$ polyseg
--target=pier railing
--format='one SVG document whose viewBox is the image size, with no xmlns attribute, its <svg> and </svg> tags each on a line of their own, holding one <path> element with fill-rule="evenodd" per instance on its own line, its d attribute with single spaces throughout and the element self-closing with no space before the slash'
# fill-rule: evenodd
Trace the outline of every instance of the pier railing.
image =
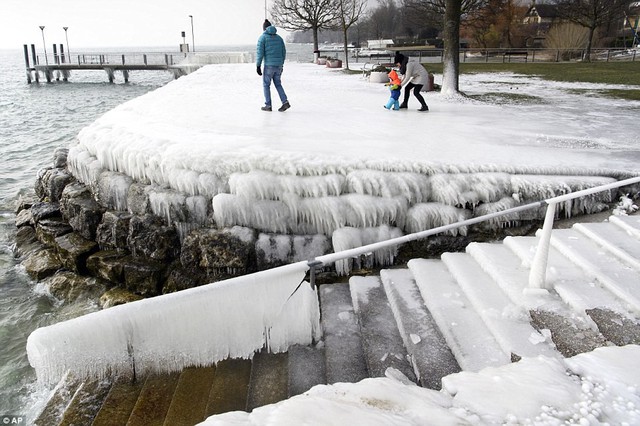
<svg viewBox="0 0 640 426">
<path fill-rule="evenodd" d="M 97 65 L 102 66 L 106 65 L 151 66 L 166 66 L 174 65 L 185 59 L 188 54 L 182 53 L 137 53 L 133 52 L 121 53 L 93 53 L 89 52 L 70 55 L 66 54 L 56 54 L 51 57 L 52 63 L 48 63 L 49 59 L 45 59 L 44 55 L 36 55 L 36 65 L 85 66 Z"/>
</svg>

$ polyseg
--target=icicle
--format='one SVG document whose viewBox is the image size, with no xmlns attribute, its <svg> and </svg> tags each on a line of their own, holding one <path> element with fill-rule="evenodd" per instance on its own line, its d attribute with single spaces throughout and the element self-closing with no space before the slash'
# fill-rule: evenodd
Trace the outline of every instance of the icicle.
<svg viewBox="0 0 640 426">
<path fill-rule="evenodd" d="M 498 200 L 511 193 L 511 181 L 509 175 L 502 173 L 473 173 L 471 174 L 462 173 L 458 174 L 439 174 L 431 176 L 430 181 L 432 192 L 432 199 L 441 203 L 456 206 L 476 205 L 481 202 L 493 202 Z"/>
<path fill-rule="evenodd" d="M 369 170 L 357 170 L 349 173 L 347 177 L 347 185 L 348 191 L 360 194 L 391 198 L 400 196 L 405 198 L 411 204 L 418 202 L 419 203 L 427 200 L 430 191 L 429 178 L 425 175 L 414 173 L 394 173 Z"/>
<path fill-rule="evenodd" d="M 121 173 L 111 172 L 104 172 L 100 174 L 97 183 L 97 190 L 94 192 L 97 199 L 101 204 L 109 209 L 123 211 L 127 210 L 127 197 L 129 188 L 133 182 L 131 178 Z"/>
<path fill-rule="evenodd" d="M 280 200 L 285 193 L 292 193 L 301 197 L 315 197 L 336 196 L 341 194 L 345 178 L 340 175 L 333 174 L 316 176 L 277 175 L 273 173 L 261 171 L 253 171 L 249 173 L 235 173 L 230 176 L 229 183 L 231 193 L 249 198 L 259 199 Z"/>
<path fill-rule="evenodd" d="M 402 231 L 398 228 L 392 228 L 386 225 L 378 227 L 360 229 L 351 227 L 347 227 L 336 230 L 332 236 L 332 241 L 334 252 L 342 251 L 402 236 Z M 393 246 L 374 251 L 369 257 L 365 257 L 365 262 L 367 267 L 371 267 L 375 265 L 383 266 L 392 264 L 397 254 L 397 247 Z M 339 260 L 335 264 L 336 272 L 340 275 L 348 275 L 352 269 L 359 269 L 361 266 L 361 257 L 356 258 Z"/>
<path fill-rule="evenodd" d="M 470 211 L 463 209 L 456 208 L 452 206 L 438 203 L 424 203 L 417 204 L 410 208 L 407 214 L 405 229 L 406 233 L 413 233 L 434 228 L 468 219 L 471 215 Z M 468 227 L 464 226 L 459 228 L 448 231 L 454 236 L 459 234 L 466 235 Z"/>
<path fill-rule="evenodd" d="M 167 224 L 170 224 L 175 221 L 178 222 L 187 222 L 187 216 L 185 203 L 186 199 L 184 195 L 171 190 L 161 190 L 159 188 L 149 193 L 149 201 L 152 212 L 158 216 L 164 217 Z"/>
<path fill-rule="evenodd" d="M 228 227 L 236 225 L 246 226 L 267 232 L 282 233 L 287 233 L 291 222 L 289 210 L 288 206 L 279 201 L 259 200 L 250 199 L 230 194 L 219 194 L 214 197 L 212 202 L 215 221 L 218 227 Z"/>
<path fill-rule="evenodd" d="M 316 292 L 306 283 L 301 284 L 308 269 L 305 261 L 290 265 L 157 297 L 121 305 L 35 330 L 28 338 L 27 351 L 30 364 L 34 367 L 39 381 L 49 384 L 57 382 L 68 369 L 79 378 L 94 377 L 129 372 L 134 362 L 137 373 L 176 371 L 191 365 L 207 365 L 231 357 L 247 358 L 265 346 L 272 352 L 283 352 L 292 344 L 309 344 L 320 337 L 319 314 Z"/>
<path fill-rule="evenodd" d="M 506 197 L 494 203 L 487 203 L 481 204 L 475 209 L 474 216 L 478 217 L 489 214 L 506 210 L 517 206 L 518 202 L 512 197 Z M 521 216 L 517 213 L 511 213 L 503 216 L 494 218 L 484 222 L 482 224 L 489 227 L 503 226 L 511 227 Z"/>
</svg>

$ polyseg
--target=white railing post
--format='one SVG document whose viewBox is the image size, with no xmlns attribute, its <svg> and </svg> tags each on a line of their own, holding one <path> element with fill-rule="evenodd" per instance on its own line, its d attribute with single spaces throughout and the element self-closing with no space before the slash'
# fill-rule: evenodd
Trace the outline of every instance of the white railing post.
<svg viewBox="0 0 640 426">
<path fill-rule="evenodd" d="M 529 277 L 529 287 L 534 288 L 548 289 L 548 286 L 546 282 L 546 273 L 549 249 L 551 234 L 553 228 L 553 224 L 555 216 L 556 206 L 557 202 L 552 202 L 548 204 L 542 231 L 534 257 Z"/>
</svg>

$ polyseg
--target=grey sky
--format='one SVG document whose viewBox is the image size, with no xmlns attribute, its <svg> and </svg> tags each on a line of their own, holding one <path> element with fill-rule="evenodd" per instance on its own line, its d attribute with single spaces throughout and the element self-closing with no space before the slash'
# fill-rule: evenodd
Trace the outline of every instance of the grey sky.
<svg viewBox="0 0 640 426">
<path fill-rule="evenodd" d="M 42 34 L 38 26 L 45 25 L 45 39 L 48 50 L 53 43 L 66 45 L 64 26 L 68 27 L 69 50 L 98 47 L 140 47 L 165 46 L 177 48 L 182 41 L 181 32 L 185 30 L 187 43 L 191 44 L 191 20 L 188 15 L 193 15 L 193 22 L 195 47 L 202 46 L 253 44 L 261 32 L 265 13 L 265 1 L 261 0 L 103 0 L 0 0 L 0 48 L 19 49 L 24 44 L 35 44 L 38 49 L 42 49 Z"/>
</svg>

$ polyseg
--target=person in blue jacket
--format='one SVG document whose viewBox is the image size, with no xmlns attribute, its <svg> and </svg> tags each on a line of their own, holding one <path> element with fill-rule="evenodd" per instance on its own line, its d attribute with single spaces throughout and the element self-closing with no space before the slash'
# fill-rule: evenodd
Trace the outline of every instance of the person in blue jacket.
<svg viewBox="0 0 640 426">
<path fill-rule="evenodd" d="M 272 80 L 280 98 L 282 105 L 277 111 L 283 112 L 290 108 L 287 96 L 281 83 L 281 77 L 286 56 L 286 51 L 285 44 L 282 38 L 276 34 L 277 30 L 269 21 L 265 19 L 263 26 L 264 33 L 258 38 L 256 61 L 258 75 L 262 76 L 265 101 L 265 106 L 261 108 L 264 111 L 272 111 L 272 106 L 270 85 Z M 264 60 L 264 72 L 262 71 L 261 66 Z"/>
</svg>

